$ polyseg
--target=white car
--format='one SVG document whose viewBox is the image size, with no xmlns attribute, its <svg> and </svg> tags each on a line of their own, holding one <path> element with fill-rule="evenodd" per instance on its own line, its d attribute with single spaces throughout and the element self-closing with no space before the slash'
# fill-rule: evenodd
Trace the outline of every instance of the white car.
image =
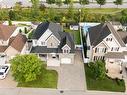
<svg viewBox="0 0 127 95">
<path fill-rule="evenodd" d="M 1 66 L 0 67 L 0 79 L 5 79 L 8 73 L 10 68 L 10 64 L 6 64 Z"/>
</svg>

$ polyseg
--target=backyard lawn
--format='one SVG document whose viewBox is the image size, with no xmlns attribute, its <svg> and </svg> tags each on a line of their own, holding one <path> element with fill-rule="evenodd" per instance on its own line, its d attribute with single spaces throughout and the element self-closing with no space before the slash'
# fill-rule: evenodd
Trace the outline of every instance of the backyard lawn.
<svg viewBox="0 0 127 95">
<path fill-rule="evenodd" d="M 80 31 L 78 31 L 67 29 L 63 29 L 66 31 L 64 32 L 68 32 L 73 36 L 75 43 L 75 44 L 80 45 L 81 43 L 80 35 Z"/>
<path fill-rule="evenodd" d="M 57 88 L 58 75 L 56 71 L 54 70 L 43 70 L 42 73 L 38 79 L 34 81 L 25 83 L 18 83 L 18 85 L 16 86 L 21 87 L 27 87 L 40 88 Z"/>
<path fill-rule="evenodd" d="M 123 92 L 125 91 L 125 85 L 123 80 L 120 81 L 119 79 L 119 82 L 116 82 L 116 80 L 109 79 L 107 76 L 105 79 L 101 80 L 96 80 L 93 78 L 93 74 L 90 69 L 87 65 L 86 63 L 85 65 L 86 79 L 87 85 L 87 89 L 90 90 L 106 91 Z"/>
</svg>

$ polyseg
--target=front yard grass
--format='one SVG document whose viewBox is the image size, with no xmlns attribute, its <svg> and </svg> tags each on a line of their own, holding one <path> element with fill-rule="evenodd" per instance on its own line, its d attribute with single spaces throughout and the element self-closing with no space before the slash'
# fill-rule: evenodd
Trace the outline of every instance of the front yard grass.
<svg viewBox="0 0 127 95">
<path fill-rule="evenodd" d="M 55 70 L 42 70 L 42 75 L 41 73 L 40 78 L 39 76 L 37 80 L 25 83 L 18 83 L 18 85 L 16 86 L 21 87 L 27 87 L 40 88 L 57 88 L 58 74 Z"/>
<path fill-rule="evenodd" d="M 77 30 L 71 30 L 66 28 L 65 30 L 64 28 L 65 32 L 69 32 L 74 38 L 75 43 L 76 45 L 80 45 L 81 43 L 80 35 L 80 31 L 79 30 L 75 31 Z"/>
<path fill-rule="evenodd" d="M 107 77 L 104 78 L 106 79 L 100 80 L 96 80 L 93 78 L 93 74 L 87 64 L 85 64 L 86 79 L 87 85 L 87 89 L 90 90 L 106 91 L 123 92 L 125 91 L 125 84 L 123 80 L 120 81 L 119 79 L 119 85 L 116 81 L 116 80 L 111 79 Z"/>
</svg>

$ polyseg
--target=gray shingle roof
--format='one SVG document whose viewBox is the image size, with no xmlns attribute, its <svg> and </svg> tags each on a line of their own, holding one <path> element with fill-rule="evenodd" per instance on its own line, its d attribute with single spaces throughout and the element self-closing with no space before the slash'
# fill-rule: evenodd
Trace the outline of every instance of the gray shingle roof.
<svg viewBox="0 0 127 95">
<path fill-rule="evenodd" d="M 107 24 L 99 24 L 99 25 L 92 27 L 88 29 L 90 38 L 90 42 L 92 46 L 96 46 L 97 45 L 106 37 L 111 33 L 107 26 L 105 25 Z"/>
<path fill-rule="evenodd" d="M 58 24 L 51 22 L 44 22 L 39 25 L 38 26 L 34 33 L 32 38 L 35 39 L 39 39 L 43 34 L 43 32 L 44 34 L 46 30 L 49 29 L 53 34 L 55 36 L 60 40 L 61 39 L 60 34 L 59 32 L 63 31 L 61 26 Z"/>
<path fill-rule="evenodd" d="M 88 29 L 89 33 L 90 41 L 91 45 L 95 47 L 97 45 L 102 41 L 104 41 L 102 40 L 108 36 L 108 35 L 112 33 L 115 37 L 119 43 L 120 45 L 124 47 L 125 45 L 120 36 L 117 32 L 117 30 L 116 32 L 113 26 L 112 26 L 110 22 L 105 22 L 107 23 L 97 25 L 97 26 L 92 27 Z"/>
<path fill-rule="evenodd" d="M 44 47 L 45 46 L 40 46 L 32 47 L 31 53 L 50 53 L 54 52 L 57 53 L 61 53 L 62 52 L 62 48 L 66 43 L 71 49 L 71 53 L 74 53 L 75 46 L 74 45 L 74 41 L 70 34 L 66 32 L 63 32 L 62 27 L 58 24 L 51 22 L 52 23 L 46 22 L 45 23 L 41 23 L 37 28 L 35 31 L 33 38 L 35 39 L 39 39 L 47 29 L 50 29 L 53 35 L 57 38 L 58 38 L 58 39 L 60 42 L 60 44 L 57 49 Z"/>
</svg>

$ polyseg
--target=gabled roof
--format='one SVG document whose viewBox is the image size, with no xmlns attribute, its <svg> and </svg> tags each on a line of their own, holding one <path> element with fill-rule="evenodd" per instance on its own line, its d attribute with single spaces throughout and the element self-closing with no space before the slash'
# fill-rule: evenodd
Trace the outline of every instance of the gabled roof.
<svg viewBox="0 0 127 95">
<path fill-rule="evenodd" d="M 92 27 L 88 29 L 89 33 L 90 41 L 91 45 L 95 47 L 97 45 L 101 42 L 102 42 L 104 38 L 105 38 L 110 34 L 112 33 L 115 37 L 117 41 L 118 41 L 121 46 L 125 46 L 125 45 L 120 36 L 114 28 L 110 22 L 106 22 L 106 23 L 103 24 L 103 23 L 96 26 Z"/>
<path fill-rule="evenodd" d="M 62 34 L 63 38 L 61 41 L 60 47 L 62 48 L 63 46 L 67 44 L 72 50 L 74 46 L 74 42 L 73 39 L 69 33 L 67 32 L 63 32 L 63 36 Z"/>
<path fill-rule="evenodd" d="M 52 48 L 49 49 L 46 47 L 41 46 L 43 47 L 36 46 L 38 47 L 32 47 L 32 48 L 31 52 L 34 53 L 38 53 L 40 50 L 40 53 L 46 53 L 50 52 L 51 53 L 53 51 L 57 51 L 55 52 L 61 53 L 62 52 L 62 48 L 66 43 L 71 49 L 71 53 L 75 52 L 74 51 L 74 47 L 75 48 L 73 39 L 69 33 L 65 32 L 64 33 L 62 27 L 58 24 L 51 22 L 43 22 L 45 23 L 41 23 L 37 28 L 35 31 L 34 36 L 33 34 L 33 39 L 38 39 L 45 33 L 48 28 L 52 33 L 49 37 L 52 35 L 54 35 L 60 42 L 60 44 L 57 49 L 50 49 Z"/>
<path fill-rule="evenodd" d="M 0 52 L 3 52 L 10 46 L 17 50 L 17 51 L 21 52 L 27 40 L 26 36 L 19 33 L 17 36 L 13 37 L 12 36 L 9 40 L 9 42 L 8 46 L 0 46 Z"/>
<path fill-rule="evenodd" d="M 88 28 L 90 40 L 91 45 L 94 46 L 98 45 L 102 40 L 110 34 L 111 34 L 111 33 L 106 24 L 99 24 L 99 25 L 89 28 Z"/>
<path fill-rule="evenodd" d="M 38 26 L 34 33 L 32 38 L 35 39 L 39 39 L 44 33 L 44 31 L 45 33 L 48 28 L 53 34 L 55 36 L 60 40 L 61 37 L 60 36 L 59 32 L 63 31 L 62 30 L 62 27 L 58 24 L 51 22 L 44 22 L 39 25 Z"/>
<path fill-rule="evenodd" d="M 0 24 L 0 39 L 4 40 L 4 41 L 8 40 L 13 33 L 16 29 L 18 27 L 14 26 L 11 26 Z"/>
<path fill-rule="evenodd" d="M 12 40 L 10 44 L 10 46 L 14 48 L 18 51 L 21 52 L 27 40 L 26 36 L 21 34 L 20 32 L 16 37 L 12 38 Z"/>
</svg>

